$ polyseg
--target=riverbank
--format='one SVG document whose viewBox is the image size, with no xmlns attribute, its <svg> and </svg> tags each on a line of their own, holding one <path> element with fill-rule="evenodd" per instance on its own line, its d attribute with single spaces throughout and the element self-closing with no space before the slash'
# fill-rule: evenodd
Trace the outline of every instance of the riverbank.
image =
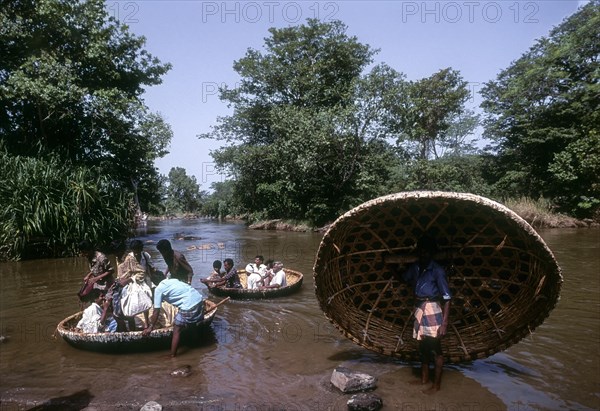
<svg viewBox="0 0 600 411">
<path fill-rule="evenodd" d="M 529 208 L 513 209 L 517 214 L 531 225 L 534 229 L 563 228 L 600 228 L 600 222 L 590 219 L 585 219 L 581 220 L 561 214 L 553 213 L 540 213 L 533 211 Z M 280 219 L 258 221 L 248 225 L 248 228 L 254 230 L 268 230 L 298 232 L 324 232 L 329 228 L 330 224 L 325 225 L 321 227 L 312 227 L 306 224 Z M 196 219 L 201 217 L 195 216 L 181 216 L 159 217 L 154 216 L 149 218 L 155 220 L 178 219 Z M 233 217 L 228 217 L 223 220 L 230 221 L 245 221 L 244 219 Z"/>
<path fill-rule="evenodd" d="M 561 214 L 541 214 L 533 212 L 529 209 L 523 209 L 520 213 L 514 210 L 517 214 L 531 225 L 534 229 L 561 228 L 600 228 L 600 222 L 595 221 L 590 219 L 580 220 Z M 298 225 L 284 220 L 276 219 L 278 220 L 269 220 L 257 222 L 249 225 L 249 229 L 262 230 L 275 230 L 303 232 L 310 231 L 325 232 L 328 228 L 330 224 L 317 228 L 312 228 L 307 225 L 303 224 Z"/>
<path fill-rule="evenodd" d="M 563 228 L 600 228 L 600 220 L 594 219 L 579 219 L 560 213 L 552 211 L 552 207 L 547 201 L 541 200 L 533 200 L 523 198 L 519 199 L 509 199 L 505 201 L 504 205 L 513 211 L 531 225 L 534 229 Z M 267 230 L 301 232 L 325 232 L 332 222 L 321 227 L 314 227 L 306 223 L 300 223 L 294 220 L 278 219 L 271 219 L 254 222 L 249 224 L 248 228 L 255 230 Z M 194 214 L 185 214 L 183 215 L 155 216 L 148 217 L 148 219 L 157 220 L 184 219 L 196 219 L 205 217 Z M 222 220 L 229 221 L 247 221 L 247 219 L 241 216 L 227 216 Z"/>
<path fill-rule="evenodd" d="M 600 221 L 591 219 L 579 219 L 560 213 L 553 212 L 552 205 L 547 201 L 542 199 L 538 200 L 533 200 L 524 198 L 506 200 L 504 204 L 536 229 L 553 228 L 585 228 L 600 227 Z"/>
</svg>

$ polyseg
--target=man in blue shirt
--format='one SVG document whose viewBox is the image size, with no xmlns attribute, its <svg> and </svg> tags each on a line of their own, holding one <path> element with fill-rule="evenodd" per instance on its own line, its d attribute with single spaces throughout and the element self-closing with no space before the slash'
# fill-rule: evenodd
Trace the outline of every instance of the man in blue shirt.
<svg viewBox="0 0 600 411">
<path fill-rule="evenodd" d="M 403 275 L 403 279 L 413 287 L 416 301 L 415 319 L 413 332 L 413 336 L 417 341 L 421 362 L 421 379 L 415 383 L 422 384 L 429 384 L 429 363 L 433 358 L 435 366 L 435 378 L 433 386 L 423 392 L 434 393 L 440 389 L 443 364 L 443 358 L 441 344 L 441 338 L 446 334 L 448 322 L 451 295 L 444 268 L 432 259 L 438 248 L 434 238 L 427 236 L 423 236 L 418 240 L 417 249 L 419 260 L 410 266 Z"/>
<path fill-rule="evenodd" d="M 182 328 L 187 326 L 201 323 L 204 319 L 204 307 L 202 295 L 190 285 L 175 278 L 163 279 L 154 291 L 154 309 L 149 322 L 149 326 L 143 330 L 143 335 L 147 335 L 153 330 L 158 318 L 163 301 L 173 305 L 179 309 L 175 317 L 173 325 L 173 335 L 171 345 L 171 356 L 175 358 L 179 342 Z"/>
</svg>

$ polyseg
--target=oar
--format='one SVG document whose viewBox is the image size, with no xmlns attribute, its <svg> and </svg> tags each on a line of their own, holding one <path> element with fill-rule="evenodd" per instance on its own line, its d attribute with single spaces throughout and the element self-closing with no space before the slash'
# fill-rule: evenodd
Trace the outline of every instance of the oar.
<svg viewBox="0 0 600 411">
<path fill-rule="evenodd" d="M 216 309 L 216 308 L 229 300 L 230 300 L 231 297 L 227 297 L 221 301 L 220 302 L 216 304 L 205 312 L 205 314 L 206 314 Z"/>
</svg>

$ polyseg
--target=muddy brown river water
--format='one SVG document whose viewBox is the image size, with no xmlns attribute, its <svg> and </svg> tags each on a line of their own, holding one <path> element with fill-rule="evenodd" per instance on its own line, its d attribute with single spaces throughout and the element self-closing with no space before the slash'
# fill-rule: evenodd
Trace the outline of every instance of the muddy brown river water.
<svg viewBox="0 0 600 411">
<path fill-rule="evenodd" d="M 182 347 L 177 358 L 169 359 L 163 351 L 124 355 L 102 354 L 74 349 L 53 335 L 58 322 L 80 308 L 75 295 L 86 268 L 85 260 L 77 258 L 0 263 L 0 335 L 7 337 L 0 345 L 0 410 L 137 410 L 148 401 L 155 400 L 168 410 L 344 410 L 349 397 L 332 388 L 329 381 L 333 368 L 340 365 L 375 375 L 379 379 L 376 394 L 383 398 L 384 410 L 600 410 L 600 229 L 546 230 L 539 232 L 554 253 L 563 271 L 564 283 L 560 301 L 549 317 L 532 335 L 505 351 L 469 364 L 446 366 L 441 392 L 427 397 L 406 383 L 412 376 L 415 364 L 405 363 L 373 353 L 346 340 L 328 322 L 319 308 L 314 292 L 312 269 L 322 234 L 248 230 L 243 224 L 198 220 L 173 220 L 169 221 L 151 221 L 137 233 L 136 237 L 148 242 L 146 247 L 160 269 L 166 267 L 154 245 L 161 238 L 176 238 L 182 234 L 198 237 L 190 240 L 172 240 L 174 248 L 183 251 L 195 270 L 193 285 L 214 302 L 220 299 L 209 295 L 198 278 L 209 275 L 213 260 L 231 257 L 242 267 L 257 254 L 282 260 L 286 266 L 305 273 L 303 288 L 296 294 L 278 299 L 251 301 L 230 301 L 220 307 L 210 332 L 200 346 Z M 191 372 L 187 377 L 172 376 L 172 370 L 189 365 Z"/>
</svg>

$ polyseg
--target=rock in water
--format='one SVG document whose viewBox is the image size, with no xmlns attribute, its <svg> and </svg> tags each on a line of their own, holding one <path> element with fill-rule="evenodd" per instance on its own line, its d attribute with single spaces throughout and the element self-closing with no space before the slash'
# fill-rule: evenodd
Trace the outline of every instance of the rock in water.
<svg viewBox="0 0 600 411">
<path fill-rule="evenodd" d="M 332 372 L 331 382 L 333 385 L 345 393 L 370 390 L 376 387 L 376 378 L 367 374 L 354 372 L 347 368 L 343 367 L 338 367 Z"/>
<path fill-rule="evenodd" d="M 383 406 L 383 402 L 381 398 L 375 394 L 369 393 L 360 393 L 358 394 L 354 394 L 347 403 L 349 411 L 376 411 L 380 410 Z"/>
<path fill-rule="evenodd" d="M 141 411 L 162 411 L 162 405 L 154 401 L 150 401 L 145 404 L 144 404 L 140 410 Z"/>
<path fill-rule="evenodd" d="M 189 365 L 185 365 L 185 366 L 178 368 L 174 370 L 170 373 L 172 376 L 185 377 L 189 376 L 191 373 L 191 366 Z"/>
</svg>

